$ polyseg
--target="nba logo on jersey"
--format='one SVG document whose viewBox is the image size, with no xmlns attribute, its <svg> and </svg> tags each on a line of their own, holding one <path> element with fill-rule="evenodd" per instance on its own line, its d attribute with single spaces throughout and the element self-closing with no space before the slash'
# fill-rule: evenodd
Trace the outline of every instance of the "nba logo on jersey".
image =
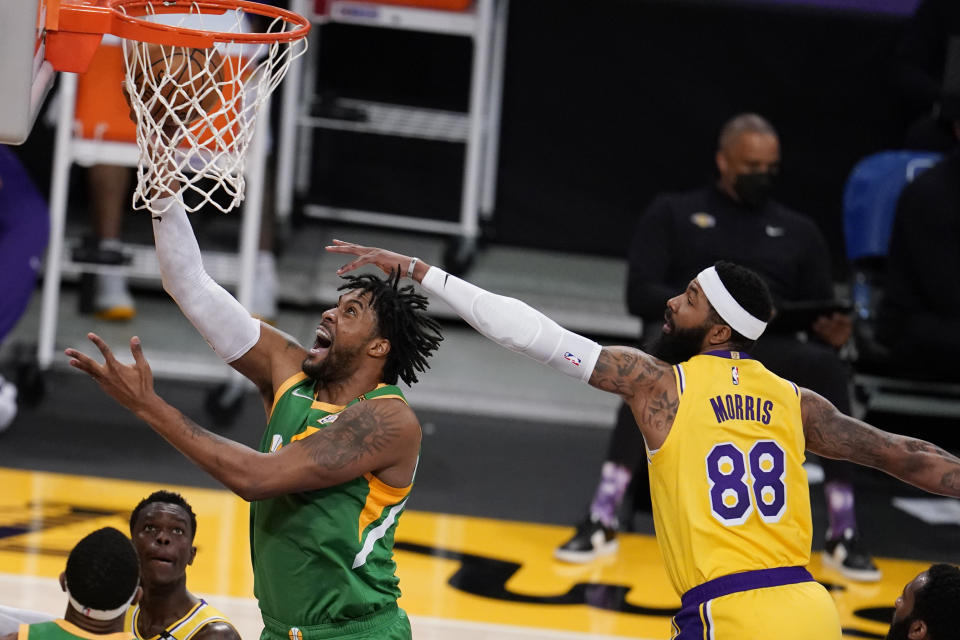
<svg viewBox="0 0 960 640">
<path fill-rule="evenodd" d="M 731 369 L 732 383 L 735 385 L 739 385 L 739 370 L 737 366 L 733 366 Z"/>
<path fill-rule="evenodd" d="M 289 629 L 288 636 L 289 640 L 302 640 L 303 636 L 301 630 L 298 628 L 294 627 Z"/>
<path fill-rule="evenodd" d="M 338 418 L 340 414 L 332 414 L 322 417 L 316 421 L 320 424 L 326 424 L 330 423 L 334 421 Z"/>
<path fill-rule="evenodd" d="M 580 366 L 581 362 L 581 358 L 570 352 L 565 352 L 563 357 L 570 362 L 575 366 Z"/>
<path fill-rule="evenodd" d="M 274 434 L 271 443 L 270 450 L 269 448 L 270 453 L 276 452 L 278 450 L 282 447 L 282 436 L 279 434 Z"/>
</svg>

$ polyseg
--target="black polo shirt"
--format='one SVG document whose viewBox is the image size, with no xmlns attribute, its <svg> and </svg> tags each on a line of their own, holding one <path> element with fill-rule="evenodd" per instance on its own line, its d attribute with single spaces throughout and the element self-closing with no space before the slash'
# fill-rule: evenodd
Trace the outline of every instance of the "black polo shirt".
<svg viewBox="0 0 960 640">
<path fill-rule="evenodd" d="M 766 281 L 776 301 L 830 300 L 834 297 L 827 246 L 821 232 L 812 220 L 772 200 L 759 209 L 746 208 L 712 185 L 699 189 L 656 197 L 639 220 L 629 250 L 628 306 L 631 313 L 648 321 L 662 320 L 667 299 L 681 292 L 700 271 L 720 260 L 728 260 L 757 271 Z"/>
</svg>

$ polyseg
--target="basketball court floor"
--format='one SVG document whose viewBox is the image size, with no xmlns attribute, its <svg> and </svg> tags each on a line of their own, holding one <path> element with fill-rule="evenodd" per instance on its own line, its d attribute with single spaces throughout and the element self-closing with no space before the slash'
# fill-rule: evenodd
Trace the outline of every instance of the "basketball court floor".
<svg viewBox="0 0 960 640">
<path fill-rule="evenodd" d="M 617 406 L 617 399 L 566 379 L 490 343 L 440 310 L 446 337 L 432 368 L 408 395 L 424 427 L 423 455 L 415 490 L 398 528 L 396 547 L 403 606 L 411 616 L 415 638 L 429 640 L 668 638 L 670 617 L 680 603 L 669 586 L 647 513 L 634 515 L 617 554 L 582 566 L 554 562 L 551 551 L 568 537 L 591 497 Z M 126 530 L 130 510 L 142 498 L 160 487 L 182 492 L 198 513 L 197 560 L 188 572 L 188 586 L 231 615 L 245 638 L 256 638 L 260 629 L 249 562 L 247 505 L 220 487 L 105 396 L 93 383 L 57 361 L 45 377 L 47 396 L 35 407 L 24 407 L 14 426 L 0 437 L 0 603 L 62 614 L 65 601 L 55 581 L 73 544 L 88 531 L 107 525 Z M 882 638 L 903 585 L 934 561 L 960 562 L 960 503 L 924 495 L 872 471 L 858 474 L 859 525 L 885 576 L 880 583 L 853 583 L 822 565 L 816 552 L 810 569 L 833 593 L 848 638 Z M 624 268 L 619 261 L 493 247 L 481 253 L 470 278 L 495 290 L 530 299 L 566 323 L 607 343 L 625 342 L 636 329 L 622 307 Z M 76 313 L 76 287 L 66 284 L 61 299 L 56 347 L 85 346 L 84 333 L 98 331 L 121 353 L 130 335 L 141 336 L 148 360 L 179 362 L 184 375 L 158 374 L 158 392 L 201 424 L 213 426 L 203 406 L 211 387 L 228 374 L 169 300 L 149 286 L 137 290 L 139 316 L 128 325 L 106 324 Z M 303 277 L 320 297 L 333 290 L 332 263 L 317 250 L 331 236 L 381 243 L 437 260 L 437 241 L 347 229 L 315 229 L 291 243 L 281 262 L 281 279 L 303 294 Z M 248 445 L 257 443 L 265 418 L 256 398 L 248 396 L 236 420 L 215 429 Z M 303 340 L 309 338 L 322 305 L 284 305 L 277 325 Z M 39 307 L 36 298 L 0 354 L 0 370 L 16 347 L 35 341 Z M 816 550 L 821 548 L 826 515 L 816 467 L 811 465 Z M 916 421 L 877 416 L 885 428 L 905 430 Z"/>
</svg>

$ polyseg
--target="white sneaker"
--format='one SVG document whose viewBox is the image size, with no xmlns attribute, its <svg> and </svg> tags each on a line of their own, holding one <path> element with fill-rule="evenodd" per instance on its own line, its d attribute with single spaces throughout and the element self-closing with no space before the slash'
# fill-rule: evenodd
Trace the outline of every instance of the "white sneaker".
<svg viewBox="0 0 960 640">
<path fill-rule="evenodd" d="M 0 375 L 0 433 L 6 430 L 11 425 L 17 414 L 17 387 L 11 382 L 6 380 Z"/>
<path fill-rule="evenodd" d="M 104 320 L 123 321 L 132 319 L 136 314 L 135 303 L 127 285 L 126 277 L 121 274 L 97 274 L 96 278 L 94 299 L 93 304 L 96 317 Z"/>
</svg>

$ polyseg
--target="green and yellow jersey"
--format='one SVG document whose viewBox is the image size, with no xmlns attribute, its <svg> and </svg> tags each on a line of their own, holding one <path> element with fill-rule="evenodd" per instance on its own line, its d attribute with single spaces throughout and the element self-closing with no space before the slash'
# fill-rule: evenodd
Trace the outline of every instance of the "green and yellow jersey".
<svg viewBox="0 0 960 640">
<path fill-rule="evenodd" d="M 251 503 L 251 545 L 256 595 L 266 625 L 300 627 L 345 622 L 372 615 L 387 607 L 395 607 L 400 592 L 393 554 L 394 532 L 412 486 L 397 488 L 386 485 L 370 473 L 341 484 L 318 490 L 280 496 Z M 332 424 L 344 409 L 358 402 L 390 398 L 406 401 L 397 386 L 383 384 L 343 406 L 315 401 L 312 379 L 300 372 L 284 382 L 278 390 L 268 423 L 260 444 L 260 452 L 269 453 L 309 436 Z"/>
<path fill-rule="evenodd" d="M 132 635 L 127 632 L 119 632 L 107 634 L 96 634 L 85 630 L 63 619 L 57 619 L 52 621 L 32 624 L 21 624 L 18 631 L 18 640 L 133 640 Z"/>
</svg>

